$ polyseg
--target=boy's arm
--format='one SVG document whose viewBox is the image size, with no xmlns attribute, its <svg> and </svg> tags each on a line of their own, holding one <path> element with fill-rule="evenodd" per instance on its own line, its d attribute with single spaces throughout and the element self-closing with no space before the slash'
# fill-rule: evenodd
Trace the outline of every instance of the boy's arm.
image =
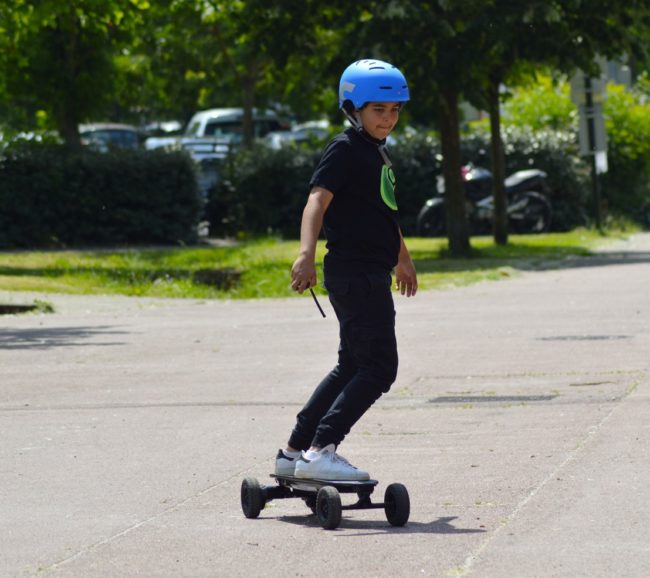
<svg viewBox="0 0 650 578">
<path fill-rule="evenodd" d="M 301 294 L 309 288 L 317 285 L 317 278 L 315 266 L 315 259 L 316 247 L 323 221 L 323 217 L 333 197 L 332 193 L 326 189 L 319 187 L 314 187 L 311 191 L 302 216 L 300 238 L 300 247 L 299 254 L 291 269 L 291 288 Z"/>
<path fill-rule="evenodd" d="M 396 287 L 402 294 L 408 297 L 414 296 L 417 291 L 417 275 L 416 270 L 409 253 L 400 230 L 400 251 L 398 259 L 398 263 L 395 269 L 395 277 Z"/>
</svg>

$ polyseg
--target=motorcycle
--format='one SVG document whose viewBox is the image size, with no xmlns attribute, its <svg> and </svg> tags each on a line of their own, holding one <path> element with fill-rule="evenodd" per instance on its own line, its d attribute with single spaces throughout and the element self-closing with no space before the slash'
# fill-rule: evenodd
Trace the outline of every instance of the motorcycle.
<svg viewBox="0 0 650 578">
<path fill-rule="evenodd" d="M 507 199 L 507 213 L 510 230 L 515 233 L 526 234 L 547 232 L 550 228 L 552 216 L 552 207 L 545 193 L 547 190 L 546 173 L 538 169 L 529 169 L 516 172 L 504 180 Z M 489 170 L 469 164 L 462 167 L 462 180 L 466 198 L 468 219 L 472 234 L 491 234 L 494 214 L 494 201 L 492 189 L 493 176 Z M 419 235 L 425 237 L 445 236 L 446 232 L 446 222 L 444 188 L 444 178 L 438 175 L 437 189 L 439 194 L 425 202 L 417 217 L 417 230 Z"/>
</svg>

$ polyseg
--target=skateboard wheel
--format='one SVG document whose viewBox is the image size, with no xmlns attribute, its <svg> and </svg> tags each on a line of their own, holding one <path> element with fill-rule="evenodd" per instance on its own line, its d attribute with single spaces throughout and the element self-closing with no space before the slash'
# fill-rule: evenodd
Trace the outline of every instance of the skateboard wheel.
<svg viewBox="0 0 650 578">
<path fill-rule="evenodd" d="M 247 477 L 242 481 L 241 490 L 241 504 L 243 512 L 246 518 L 257 518 L 265 505 L 265 499 L 260 485 L 257 479 L 251 477 Z"/>
<path fill-rule="evenodd" d="M 400 483 L 392 483 L 386 489 L 385 494 L 384 507 L 387 519 L 390 524 L 394 526 L 404 526 L 408 521 L 410 514 L 410 498 L 406 487 Z"/>
<path fill-rule="evenodd" d="M 336 488 L 329 486 L 325 486 L 319 489 L 316 498 L 316 512 L 320 525 L 325 529 L 334 529 L 338 527 L 341 521 L 342 509 L 340 495 Z"/>
</svg>

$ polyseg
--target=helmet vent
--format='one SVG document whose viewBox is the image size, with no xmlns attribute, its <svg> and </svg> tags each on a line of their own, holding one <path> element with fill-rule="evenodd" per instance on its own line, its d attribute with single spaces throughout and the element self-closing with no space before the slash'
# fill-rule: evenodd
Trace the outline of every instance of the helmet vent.
<svg viewBox="0 0 650 578">
<path fill-rule="evenodd" d="M 380 86 L 379 89 L 387 90 L 391 90 L 393 88 L 390 86 Z"/>
<path fill-rule="evenodd" d="M 368 70 L 383 70 L 386 68 L 382 66 L 372 66 L 368 68 L 370 69 Z"/>
</svg>

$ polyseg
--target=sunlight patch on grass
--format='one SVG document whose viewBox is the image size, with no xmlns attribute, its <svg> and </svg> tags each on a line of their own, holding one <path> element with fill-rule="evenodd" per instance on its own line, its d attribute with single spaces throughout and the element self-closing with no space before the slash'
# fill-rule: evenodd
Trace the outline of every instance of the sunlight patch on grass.
<svg viewBox="0 0 650 578">
<path fill-rule="evenodd" d="M 267 238 L 221 247 L 158 248 L 73 251 L 27 251 L 0 253 L 0 290 L 56 292 L 75 294 L 119 294 L 133 296 L 216 299 L 227 298 L 238 299 L 297 296 L 290 289 L 290 270 L 299 248 L 299 242 Z M 625 236 L 617 232 L 604 235 L 594 231 L 580 229 L 572 232 L 531 236 L 511 236 L 507 246 L 496 246 L 491 237 L 472 237 L 472 257 L 464 260 L 449 257 L 446 239 L 409 238 L 407 244 L 418 271 L 420 290 L 445 289 L 517 276 L 523 270 L 541 268 L 572 255 L 589 255 L 594 248 Z M 319 241 L 317 255 L 319 286 L 314 290 L 322 295 L 322 260 L 325 253 L 325 241 Z M 220 278 L 232 281 L 220 286 Z"/>
</svg>

